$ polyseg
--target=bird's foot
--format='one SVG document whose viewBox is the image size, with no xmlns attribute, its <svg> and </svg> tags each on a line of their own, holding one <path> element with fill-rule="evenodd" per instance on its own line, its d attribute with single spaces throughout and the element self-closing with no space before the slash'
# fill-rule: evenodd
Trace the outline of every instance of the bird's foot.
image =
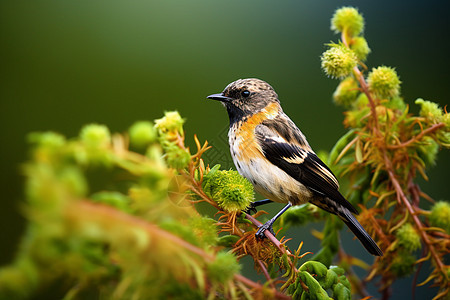
<svg viewBox="0 0 450 300">
<path fill-rule="evenodd" d="M 249 214 L 249 213 L 254 214 L 257 212 L 256 206 L 257 207 L 265 204 L 272 203 L 272 201 L 268 199 L 264 199 L 264 200 L 255 201 L 250 203 L 249 207 L 245 210 L 242 212 Z"/>
<path fill-rule="evenodd" d="M 265 238 L 266 237 L 264 233 L 265 233 L 266 230 L 269 230 L 270 234 L 271 232 L 273 236 L 275 236 L 275 232 L 274 232 L 272 227 L 272 223 L 267 222 L 267 223 L 264 224 L 260 226 L 258 230 L 255 235 L 257 239 L 261 240 Z"/>
<path fill-rule="evenodd" d="M 247 207 L 248 208 L 244 210 L 243 213 L 248 214 L 255 214 L 257 211 L 256 207 L 258 206 L 253 204 L 256 202 L 251 202 L 251 204 Z"/>
</svg>

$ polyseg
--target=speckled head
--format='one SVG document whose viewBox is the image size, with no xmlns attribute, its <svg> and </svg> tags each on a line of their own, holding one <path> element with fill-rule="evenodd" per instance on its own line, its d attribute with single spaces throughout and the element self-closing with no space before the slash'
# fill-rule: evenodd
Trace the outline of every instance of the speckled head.
<svg viewBox="0 0 450 300">
<path fill-rule="evenodd" d="M 246 79 L 240 79 L 229 84 L 222 93 L 210 95 L 206 98 L 221 101 L 226 108 L 230 119 L 230 124 L 261 111 L 263 109 L 269 104 L 273 102 L 279 103 L 278 96 L 272 87 L 266 82 L 262 80 L 254 78 L 250 78 Z"/>
</svg>

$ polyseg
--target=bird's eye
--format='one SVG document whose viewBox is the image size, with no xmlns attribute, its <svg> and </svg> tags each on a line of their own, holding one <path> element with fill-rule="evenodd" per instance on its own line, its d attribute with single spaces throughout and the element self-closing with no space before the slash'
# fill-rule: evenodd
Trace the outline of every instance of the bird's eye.
<svg viewBox="0 0 450 300">
<path fill-rule="evenodd" d="M 250 91 L 246 90 L 245 90 L 241 92 L 241 94 L 243 97 L 247 97 L 250 96 Z"/>
</svg>

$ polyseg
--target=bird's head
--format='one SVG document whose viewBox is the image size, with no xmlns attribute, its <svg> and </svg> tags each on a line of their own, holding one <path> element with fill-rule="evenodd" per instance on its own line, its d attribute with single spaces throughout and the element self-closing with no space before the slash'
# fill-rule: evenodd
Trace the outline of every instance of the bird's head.
<svg viewBox="0 0 450 300">
<path fill-rule="evenodd" d="M 269 104 L 275 102 L 279 103 L 278 96 L 274 90 L 269 84 L 262 80 L 253 78 L 247 79 L 240 79 L 229 84 L 222 93 L 212 94 L 206 98 L 221 101 L 226 108 L 230 119 L 230 124 L 245 117 L 250 116 L 262 110 Z"/>
</svg>

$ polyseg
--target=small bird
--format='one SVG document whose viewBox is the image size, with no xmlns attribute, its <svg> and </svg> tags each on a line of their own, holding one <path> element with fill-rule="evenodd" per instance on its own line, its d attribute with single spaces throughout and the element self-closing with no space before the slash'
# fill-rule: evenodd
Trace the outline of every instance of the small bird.
<svg viewBox="0 0 450 300">
<path fill-rule="evenodd" d="M 280 212 L 259 228 L 256 234 L 256 238 L 264 238 L 264 230 L 272 230 L 272 226 L 276 219 L 292 206 L 309 202 L 332 214 L 339 216 L 361 242 L 368 252 L 376 256 L 383 256 L 382 251 L 353 215 L 359 213 L 342 195 L 339 191 L 339 185 L 335 176 L 327 166 L 322 162 L 311 148 L 303 134 L 289 117 L 283 112 L 277 94 L 269 84 L 262 80 L 253 78 L 240 79 L 229 84 L 222 93 L 210 95 L 206 98 L 220 101 L 226 107 L 231 125 L 228 132 L 231 155 L 238 172 L 252 183 L 256 191 L 269 199 L 255 202 L 255 206 L 273 201 L 287 204 Z"/>
</svg>

